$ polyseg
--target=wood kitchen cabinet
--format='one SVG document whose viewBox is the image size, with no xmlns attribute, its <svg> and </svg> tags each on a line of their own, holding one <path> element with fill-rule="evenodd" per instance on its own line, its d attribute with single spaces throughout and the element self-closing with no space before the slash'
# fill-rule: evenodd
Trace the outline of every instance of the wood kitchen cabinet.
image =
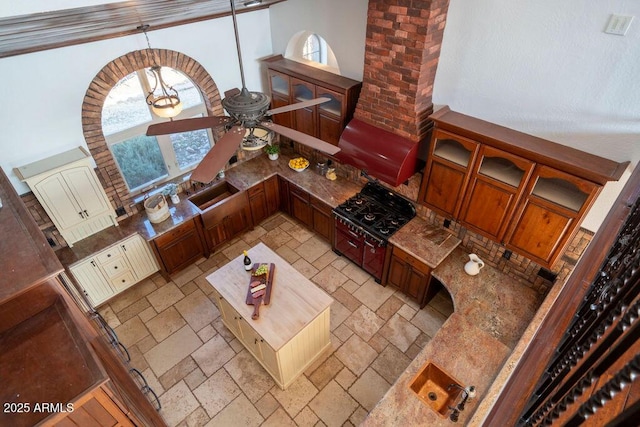
<svg viewBox="0 0 640 427">
<path fill-rule="evenodd" d="M 149 276 L 159 269 L 154 257 L 148 245 L 141 236 L 136 234 L 95 254 L 91 257 L 69 267 L 70 271 L 86 296 L 94 306 L 98 305 Z"/>
<path fill-rule="evenodd" d="M 271 91 L 271 107 L 276 108 L 291 104 L 290 103 L 291 96 L 290 93 L 290 76 L 271 69 L 269 69 L 268 72 L 269 84 Z M 293 128 L 292 112 L 284 112 L 273 116 L 272 118 L 275 123 L 284 126 Z"/>
<path fill-rule="evenodd" d="M 273 108 L 319 97 L 329 98 L 328 102 L 307 108 L 300 109 L 287 113 L 278 114 L 273 117 L 275 122 L 321 139 L 337 146 L 342 131 L 353 116 L 362 83 L 345 77 L 294 61 L 285 59 L 280 54 L 263 60 L 267 70 Z"/>
<path fill-rule="evenodd" d="M 289 181 L 282 177 L 278 175 L 278 183 L 280 210 L 281 211 L 289 215 L 291 214 L 290 202 L 290 198 Z"/>
<path fill-rule="evenodd" d="M 464 198 L 459 216 L 460 221 L 464 223 L 466 227 L 485 235 L 497 241 L 501 241 L 525 186 L 534 167 L 534 162 L 489 146 L 482 145 L 472 172 L 469 185 Z"/>
<path fill-rule="evenodd" d="M 27 183 L 47 213 L 58 230 L 69 246 L 78 241 L 110 226 L 117 225 L 116 214 L 91 164 L 91 156 L 81 146 L 63 153 L 14 169 L 17 176 L 23 181 Z"/>
<path fill-rule="evenodd" d="M 252 220 L 254 225 L 261 223 L 262 221 L 278 211 L 280 205 L 278 177 L 275 175 L 270 178 L 253 186 L 247 190 L 250 204 Z"/>
<path fill-rule="evenodd" d="M 332 208 L 328 205 L 315 197 L 310 196 L 310 204 L 312 211 L 312 229 L 326 240 L 333 246 L 333 243 L 335 226 L 334 219 L 332 215 Z"/>
<path fill-rule="evenodd" d="M 290 183 L 289 185 L 290 195 L 290 206 L 291 216 L 292 216 L 310 228 L 313 228 L 313 212 L 310 203 L 310 197 L 308 192 L 294 184 Z"/>
<path fill-rule="evenodd" d="M 252 227 L 252 216 L 248 193 L 249 192 L 243 191 L 234 194 L 228 198 L 220 205 L 202 212 L 200 217 L 202 222 L 203 232 L 207 250 L 213 252 L 224 243 Z"/>
<path fill-rule="evenodd" d="M 293 128 L 299 131 L 312 136 L 317 136 L 317 107 L 315 106 L 297 109 L 293 111 Z M 314 99 L 316 96 L 316 89 L 314 84 L 292 77 L 291 82 L 292 95 L 291 104 L 302 102 Z"/>
<path fill-rule="evenodd" d="M 303 189 L 292 183 L 288 183 L 290 206 L 289 211 L 290 215 L 300 221 L 307 227 L 317 233 L 330 243 L 333 244 L 335 225 L 332 215 L 332 208 L 321 200 L 311 195 Z"/>
<path fill-rule="evenodd" d="M 576 229 L 578 223 L 592 204 L 600 190 L 600 186 L 591 182 L 545 166 L 537 166 L 526 190 L 524 198 L 513 220 L 505 243 L 507 247 L 541 264 L 548 264 L 559 257 L 572 234 L 566 231 Z"/>
<path fill-rule="evenodd" d="M 434 120 L 435 126 L 418 198 L 419 202 L 437 213 L 460 222 L 465 227 L 504 245 L 508 248 L 550 269 L 571 240 L 602 187 L 608 182 L 618 180 L 630 162 L 620 163 L 458 113 L 445 107 L 430 116 Z"/>
<path fill-rule="evenodd" d="M 203 243 L 198 218 L 193 218 L 185 222 L 152 240 L 154 251 L 159 261 L 161 268 L 161 272 L 165 278 L 169 278 L 170 275 L 185 268 L 202 257 L 208 254 Z"/>
<path fill-rule="evenodd" d="M 417 302 L 422 309 L 427 304 L 427 296 L 431 274 L 431 268 L 411 255 L 399 248 L 391 245 L 388 249 L 392 249 L 388 270 L 386 285 L 391 286 L 399 290 Z"/>
<path fill-rule="evenodd" d="M 432 139 L 431 147 L 418 199 L 425 205 L 435 211 L 447 217 L 453 218 L 457 217 L 463 202 L 466 189 L 468 185 L 472 170 L 472 165 L 479 149 L 479 144 L 469 139 L 445 131 L 435 130 Z"/>
</svg>

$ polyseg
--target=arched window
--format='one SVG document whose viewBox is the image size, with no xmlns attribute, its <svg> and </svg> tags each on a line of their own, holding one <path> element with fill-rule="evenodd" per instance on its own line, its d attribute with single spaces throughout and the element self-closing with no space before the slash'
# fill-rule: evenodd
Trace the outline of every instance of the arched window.
<svg viewBox="0 0 640 427">
<path fill-rule="evenodd" d="M 321 37 L 316 34 L 312 34 L 307 37 L 304 43 L 302 57 L 307 60 L 316 62 L 326 64 L 326 55 L 324 55 L 325 60 L 323 61 L 322 49 L 323 45 Z"/>
<path fill-rule="evenodd" d="M 146 189 L 151 185 L 178 177 L 194 168 L 211 147 L 213 139 L 210 129 L 169 135 L 153 136 L 144 135 L 150 124 L 166 121 L 166 119 L 155 116 L 146 101 L 146 97 L 154 82 L 152 71 L 148 68 L 131 73 L 120 80 L 110 91 L 104 102 L 102 110 L 102 130 L 108 146 L 130 192 L 135 193 Z M 177 70 L 167 67 L 162 67 L 161 71 L 163 79 L 178 91 L 184 109 L 175 119 L 204 116 L 208 113 L 200 91 L 187 76 Z"/>
</svg>

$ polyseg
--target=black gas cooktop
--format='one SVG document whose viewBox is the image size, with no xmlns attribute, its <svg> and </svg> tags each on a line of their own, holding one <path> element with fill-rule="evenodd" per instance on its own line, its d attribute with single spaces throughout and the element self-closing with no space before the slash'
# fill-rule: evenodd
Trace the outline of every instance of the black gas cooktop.
<svg viewBox="0 0 640 427">
<path fill-rule="evenodd" d="M 409 221 L 416 215 L 415 207 L 410 201 L 383 186 L 377 182 L 373 181 L 367 183 L 362 191 L 333 209 L 337 216 L 358 226 L 382 240 L 386 241 L 392 234 Z"/>
</svg>

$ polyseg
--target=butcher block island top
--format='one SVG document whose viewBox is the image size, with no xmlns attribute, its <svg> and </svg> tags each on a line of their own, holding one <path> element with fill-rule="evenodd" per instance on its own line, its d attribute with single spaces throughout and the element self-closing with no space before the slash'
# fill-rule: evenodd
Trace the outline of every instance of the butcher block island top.
<svg viewBox="0 0 640 427">
<path fill-rule="evenodd" d="M 262 242 L 247 250 L 253 264 L 274 264 L 274 271 L 269 305 L 260 305 L 260 316 L 255 320 L 251 318 L 255 306 L 246 304 L 248 288 L 252 279 L 251 272 L 245 270 L 243 262 L 244 254 L 239 256 L 209 275 L 206 280 L 213 286 L 216 295 L 216 303 L 221 312 L 224 323 L 274 378 L 281 388 L 285 388 L 330 345 L 329 313 L 333 299 Z"/>
</svg>

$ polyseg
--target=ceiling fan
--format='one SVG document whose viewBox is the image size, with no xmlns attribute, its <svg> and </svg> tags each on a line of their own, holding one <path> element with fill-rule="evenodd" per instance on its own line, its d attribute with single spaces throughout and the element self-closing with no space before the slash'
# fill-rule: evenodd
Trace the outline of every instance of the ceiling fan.
<svg viewBox="0 0 640 427">
<path fill-rule="evenodd" d="M 273 123 L 268 119 L 273 115 L 321 104 L 331 100 L 325 97 L 317 98 L 269 110 L 270 97 L 260 92 L 249 91 L 246 87 L 239 39 L 234 0 L 230 0 L 242 85 L 242 89 L 233 89 L 226 92 L 222 104 L 229 116 L 212 116 L 193 118 L 171 121 L 150 125 L 146 132 L 147 136 L 161 135 L 192 131 L 201 129 L 225 127 L 226 132 L 208 152 L 191 174 L 191 180 L 206 183 L 210 183 L 242 144 L 244 149 L 258 149 L 265 145 L 264 137 L 254 133 L 256 129 L 261 129 L 269 134 L 275 132 L 312 148 L 332 155 L 341 150 L 337 147 L 314 137 L 284 126 Z"/>
</svg>

